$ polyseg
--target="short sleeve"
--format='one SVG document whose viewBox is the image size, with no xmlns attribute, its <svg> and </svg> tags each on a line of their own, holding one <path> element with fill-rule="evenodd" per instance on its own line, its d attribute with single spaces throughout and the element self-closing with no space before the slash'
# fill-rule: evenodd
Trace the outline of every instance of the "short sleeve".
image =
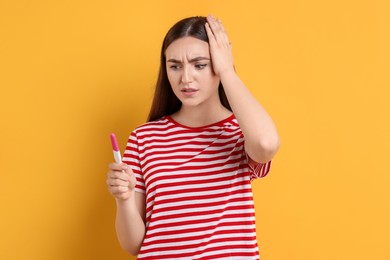
<svg viewBox="0 0 390 260">
<path fill-rule="evenodd" d="M 140 156 L 137 136 L 136 131 L 133 131 L 129 137 L 128 140 L 124 153 L 122 161 L 131 167 L 131 168 L 135 175 L 137 181 L 136 184 L 135 190 L 136 192 L 145 193 L 145 184 L 143 176 L 142 171 L 140 160 Z"/>
<path fill-rule="evenodd" d="M 271 166 L 272 160 L 266 163 L 259 163 L 253 160 L 249 157 L 247 153 L 245 153 L 247 158 L 251 181 L 258 178 L 262 178 L 268 175 Z"/>
</svg>

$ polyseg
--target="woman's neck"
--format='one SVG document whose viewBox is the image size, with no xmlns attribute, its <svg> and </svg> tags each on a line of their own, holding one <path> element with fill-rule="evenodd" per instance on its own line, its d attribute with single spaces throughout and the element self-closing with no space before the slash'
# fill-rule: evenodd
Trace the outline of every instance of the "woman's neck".
<svg viewBox="0 0 390 260">
<path fill-rule="evenodd" d="M 220 103 L 218 105 L 211 108 L 209 107 L 201 107 L 203 108 L 195 107 L 181 107 L 181 109 L 175 113 L 171 115 L 172 119 L 181 124 L 186 126 L 193 127 L 198 127 L 212 124 L 220 121 L 230 116 L 232 112 L 226 108 Z"/>
</svg>

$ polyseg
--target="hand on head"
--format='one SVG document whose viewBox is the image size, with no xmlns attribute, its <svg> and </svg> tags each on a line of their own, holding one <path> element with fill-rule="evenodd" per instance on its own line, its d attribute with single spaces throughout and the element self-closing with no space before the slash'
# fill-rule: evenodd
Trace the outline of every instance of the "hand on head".
<svg viewBox="0 0 390 260">
<path fill-rule="evenodd" d="M 207 15 L 207 22 L 205 26 L 207 34 L 209 39 L 210 53 L 213 65 L 214 72 L 219 76 L 224 73 L 228 73 L 229 72 L 234 71 L 234 66 L 232 51 L 232 46 L 230 42 L 224 27 L 220 19 L 216 19 L 211 15 Z"/>
</svg>

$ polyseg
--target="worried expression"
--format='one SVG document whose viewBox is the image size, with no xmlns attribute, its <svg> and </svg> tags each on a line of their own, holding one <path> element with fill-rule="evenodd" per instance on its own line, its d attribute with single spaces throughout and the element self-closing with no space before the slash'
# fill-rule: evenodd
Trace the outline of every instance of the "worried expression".
<svg viewBox="0 0 390 260">
<path fill-rule="evenodd" d="M 183 106 L 197 106 L 205 103 L 214 102 L 219 102 L 218 88 L 220 80 L 220 78 L 214 73 L 210 56 L 209 44 L 207 42 L 191 37 L 184 37 L 176 40 L 169 45 L 165 52 L 166 60 L 166 66 L 168 79 L 174 93 L 182 103 Z"/>
</svg>

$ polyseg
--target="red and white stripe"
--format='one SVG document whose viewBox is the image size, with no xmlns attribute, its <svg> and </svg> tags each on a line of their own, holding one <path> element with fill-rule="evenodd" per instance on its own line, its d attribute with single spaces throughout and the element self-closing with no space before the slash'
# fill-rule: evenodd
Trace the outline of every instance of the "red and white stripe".
<svg viewBox="0 0 390 260">
<path fill-rule="evenodd" d="M 146 234 L 139 254 L 137 259 L 259 259 L 259 252 L 256 237 L 254 209 L 251 186 L 251 181 L 256 178 L 266 177 L 270 169 L 271 162 L 264 164 L 258 163 L 250 159 L 244 151 L 244 137 L 234 115 L 222 121 L 208 126 L 194 128 L 181 125 L 168 116 L 155 121 L 147 123 L 132 131 L 122 160 L 132 167 L 137 179 L 136 191 L 146 193 Z"/>
</svg>

